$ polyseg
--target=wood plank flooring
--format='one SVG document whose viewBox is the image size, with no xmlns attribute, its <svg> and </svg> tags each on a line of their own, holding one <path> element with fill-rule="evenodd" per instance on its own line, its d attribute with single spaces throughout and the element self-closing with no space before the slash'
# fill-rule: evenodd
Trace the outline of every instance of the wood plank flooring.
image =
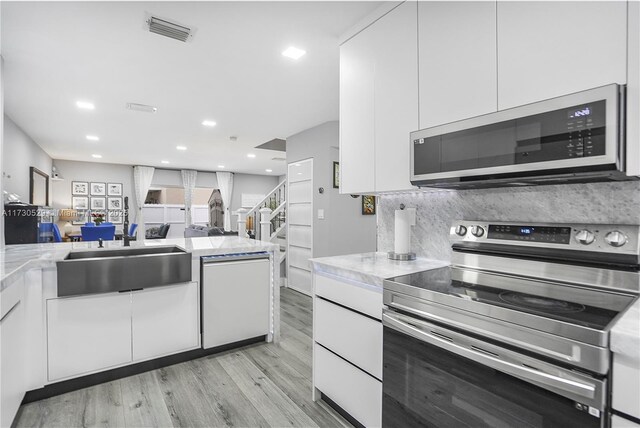
<svg viewBox="0 0 640 428">
<path fill-rule="evenodd" d="M 281 288 L 281 341 L 277 344 L 261 343 L 144 373 L 134 376 L 98 385 L 22 406 L 14 424 L 18 427 L 233 427 L 350 427 L 349 423 L 322 402 L 313 402 L 311 398 L 312 303 L 309 297 L 286 288 Z"/>
</svg>

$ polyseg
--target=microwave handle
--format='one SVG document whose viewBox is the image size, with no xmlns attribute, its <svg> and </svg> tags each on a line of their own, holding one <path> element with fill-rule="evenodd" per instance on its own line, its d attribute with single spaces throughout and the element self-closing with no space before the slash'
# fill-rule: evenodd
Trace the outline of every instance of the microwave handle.
<svg viewBox="0 0 640 428">
<path fill-rule="evenodd" d="M 498 355 L 478 347 L 465 347 L 456 343 L 444 332 L 431 331 L 431 329 L 442 330 L 436 326 L 421 320 L 420 321 L 398 314 L 385 312 L 382 317 L 383 325 L 422 341 L 446 350 L 458 355 L 526 381 L 534 383 L 566 397 L 578 400 L 585 399 L 595 407 L 602 410 L 602 406 L 597 402 L 601 401 L 596 397 L 597 385 L 561 377 L 522 365 L 515 364 L 511 362 L 502 360 Z M 464 343 L 464 336 L 451 332 L 457 342 Z M 430 329 L 426 331 L 423 326 Z M 570 377 L 571 372 L 567 371 Z"/>
</svg>

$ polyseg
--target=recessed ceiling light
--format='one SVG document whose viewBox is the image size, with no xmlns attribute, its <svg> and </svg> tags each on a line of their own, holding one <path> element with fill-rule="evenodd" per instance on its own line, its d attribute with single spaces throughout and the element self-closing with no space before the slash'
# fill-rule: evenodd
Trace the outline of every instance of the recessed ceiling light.
<svg viewBox="0 0 640 428">
<path fill-rule="evenodd" d="M 161 163 L 164 164 L 169 164 L 170 162 L 166 160 L 162 160 Z"/>
<path fill-rule="evenodd" d="M 215 127 L 216 126 L 216 122 L 211 120 L 204 120 L 202 123 L 203 126 L 211 127 Z"/>
<path fill-rule="evenodd" d="M 83 101 L 77 101 L 76 104 L 77 107 L 81 109 L 92 110 L 96 109 L 95 108 L 94 104 L 89 102 Z"/>
<path fill-rule="evenodd" d="M 92 157 L 98 159 L 102 158 L 102 155 L 98 154 L 92 154 Z"/>
<path fill-rule="evenodd" d="M 250 158 L 254 158 L 257 156 L 255 155 L 256 154 L 251 153 L 247 154 L 247 157 Z"/>
<path fill-rule="evenodd" d="M 86 139 L 90 141 L 99 141 L 99 137 L 94 135 L 86 135 Z"/>
<path fill-rule="evenodd" d="M 188 147 L 179 145 L 175 147 L 177 148 L 175 149 L 183 151 L 187 150 L 187 148 Z"/>
<path fill-rule="evenodd" d="M 271 169 L 265 169 L 265 171 L 271 173 L 269 172 L 273 172 L 273 170 Z"/>
<path fill-rule="evenodd" d="M 223 169 L 225 168 L 225 165 L 218 165 L 218 168 Z"/>
<path fill-rule="evenodd" d="M 281 53 L 283 54 L 282 55 L 286 57 L 291 58 L 295 60 L 299 59 L 301 57 L 306 54 L 306 51 L 292 46 L 291 46 Z"/>
</svg>

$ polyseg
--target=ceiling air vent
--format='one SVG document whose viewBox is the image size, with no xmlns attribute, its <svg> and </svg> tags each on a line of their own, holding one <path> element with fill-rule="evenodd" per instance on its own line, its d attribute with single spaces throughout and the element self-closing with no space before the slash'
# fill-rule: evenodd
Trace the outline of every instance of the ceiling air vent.
<svg viewBox="0 0 640 428">
<path fill-rule="evenodd" d="M 130 110 L 143 112 L 152 113 L 156 113 L 157 111 L 157 107 L 142 104 L 134 103 L 126 103 L 126 108 Z"/>
<path fill-rule="evenodd" d="M 163 19 L 153 16 L 149 16 L 147 20 L 148 28 L 150 32 L 171 38 L 179 41 L 186 42 L 193 36 L 193 31 L 191 28 Z"/>
</svg>

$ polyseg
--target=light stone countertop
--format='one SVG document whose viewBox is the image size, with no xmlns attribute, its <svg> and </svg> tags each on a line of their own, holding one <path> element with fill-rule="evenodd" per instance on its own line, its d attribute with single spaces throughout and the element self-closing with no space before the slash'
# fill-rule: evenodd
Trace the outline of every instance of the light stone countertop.
<svg viewBox="0 0 640 428">
<path fill-rule="evenodd" d="M 56 262 L 63 259 L 73 250 L 98 249 L 98 241 L 91 242 L 55 243 L 38 244 L 8 245 L 0 251 L 0 292 L 12 284 L 20 275 L 30 269 L 55 268 Z M 165 246 L 176 245 L 192 253 L 192 258 L 198 258 L 205 255 L 217 255 L 244 252 L 271 252 L 278 251 L 279 245 L 270 243 L 232 236 L 217 236 L 213 237 L 181 238 L 150 240 L 131 241 L 131 248 L 140 247 Z M 104 246 L 108 249 L 123 248 L 123 241 L 105 241 Z"/>
<path fill-rule="evenodd" d="M 622 354 L 633 359 L 633 360 L 640 368 L 640 299 L 638 299 L 615 324 L 610 331 L 610 346 L 613 353 Z"/>
<path fill-rule="evenodd" d="M 377 252 L 373 253 L 365 253 L 309 259 L 314 272 L 326 273 L 361 282 L 373 285 L 381 290 L 383 284 L 383 280 L 394 277 L 448 266 L 448 262 L 441 261 L 423 258 L 418 258 L 413 261 L 395 261 L 387 258 L 387 253 Z"/>
</svg>

